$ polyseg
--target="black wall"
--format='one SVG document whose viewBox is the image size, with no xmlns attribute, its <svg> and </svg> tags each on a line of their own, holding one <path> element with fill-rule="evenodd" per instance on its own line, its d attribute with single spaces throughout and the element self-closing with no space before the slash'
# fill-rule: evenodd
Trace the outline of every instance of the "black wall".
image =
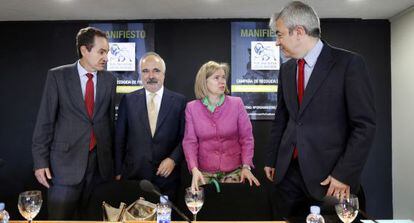
<svg viewBox="0 0 414 223">
<path fill-rule="evenodd" d="M 88 22 L 1 22 L 0 47 L 0 104 L 0 156 L 5 162 L 0 169 L 0 201 L 6 201 L 6 208 L 11 214 L 13 219 L 21 218 L 17 210 L 17 194 L 24 190 L 41 188 L 34 178 L 32 170 L 31 139 L 47 70 L 53 67 L 74 62 L 77 58 L 75 44 L 75 35 L 80 28 L 87 26 Z M 373 147 L 362 177 L 367 200 L 367 212 L 377 218 L 392 218 L 391 134 L 391 80 L 390 57 L 390 23 L 386 20 L 336 20 L 327 19 L 322 21 L 322 37 L 330 44 L 357 52 L 364 56 L 369 68 L 376 92 L 377 118 L 377 132 Z M 230 20 L 159 20 L 155 22 L 155 50 L 165 59 L 167 67 L 165 84 L 167 88 L 182 93 L 190 99 L 194 98 L 193 87 L 195 74 L 200 66 L 208 60 L 231 62 Z M 255 141 L 255 156 L 256 172 L 260 180 L 264 183 L 263 166 L 263 148 L 269 137 L 270 121 L 253 121 Z M 44 215 L 44 209 L 40 215 Z"/>
</svg>

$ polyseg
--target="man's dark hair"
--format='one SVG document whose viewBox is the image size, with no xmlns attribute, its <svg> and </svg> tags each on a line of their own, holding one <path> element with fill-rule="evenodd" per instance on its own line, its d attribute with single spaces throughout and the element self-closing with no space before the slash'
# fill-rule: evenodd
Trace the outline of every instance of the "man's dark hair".
<svg viewBox="0 0 414 223">
<path fill-rule="evenodd" d="M 76 43 L 78 55 L 79 58 L 82 58 L 82 54 L 80 48 L 82 47 L 80 46 L 85 46 L 89 52 L 90 52 L 94 45 L 94 42 L 95 36 L 102 37 L 107 39 L 106 33 L 96 28 L 92 27 L 85 27 L 87 28 L 80 29 L 76 37 Z"/>
</svg>

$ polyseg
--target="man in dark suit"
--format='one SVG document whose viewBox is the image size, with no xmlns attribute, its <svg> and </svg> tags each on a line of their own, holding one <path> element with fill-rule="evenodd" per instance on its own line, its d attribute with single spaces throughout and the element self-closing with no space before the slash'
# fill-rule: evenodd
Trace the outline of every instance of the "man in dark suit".
<svg viewBox="0 0 414 223">
<path fill-rule="evenodd" d="M 320 41 L 320 29 L 319 18 L 311 7 L 301 2 L 291 2 L 280 13 L 273 16 L 270 23 L 271 28 L 275 30 L 277 36 L 276 45 L 280 46 L 285 56 L 291 59 L 282 65 L 280 70 L 278 86 L 278 104 L 271 132 L 271 142 L 267 148 L 265 168 L 266 177 L 277 185 L 273 196 L 275 217 L 281 218 L 296 215 L 306 215 L 309 211 L 309 204 L 318 204 L 326 196 L 346 197 L 351 193 L 357 193 L 360 183 L 360 176 L 374 138 L 376 124 L 374 99 L 373 90 L 363 58 L 355 53 L 332 47 L 328 43 Z"/>
<path fill-rule="evenodd" d="M 156 53 L 151 52 L 144 55 L 140 60 L 140 70 L 142 81 L 144 88 L 126 95 L 122 98 L 119 108 L 116 129 L 115 162 L 117 179 L 125 178 L 135 180 L 147 179 L 154 183 L 164 194 L 168 195 L 173 200 L 180 181 L 180 170 L 179 165 L 183 157 L 181 143 L 184 131 L 185 113 L 186 100 L 183 95 L 170 91 L 163 86 L 166 68 L 164 60 Z"/>
<path fill-rule="evenodd" d="M 51 69 L 48 73 L 34 132 L 32 151 L 34 162 L 35 175 L 38 181 L 48 189 L 48 201 L 49 219 L 64 220 L 73 219 L 87 201 L 93 186 L 101 182 L 113 178 L 113 160 L 112 156 L 114 115 L 114 102 L 116 87 L 116 81 L 112 74 L 104 70 L 107 61 L 108 41 L 105 33 L 93 27 L 89 27 L 80 30 L 77 35 L 77 45 L 79 60 L 73 64 L 66 65 Z"/>
</svg>

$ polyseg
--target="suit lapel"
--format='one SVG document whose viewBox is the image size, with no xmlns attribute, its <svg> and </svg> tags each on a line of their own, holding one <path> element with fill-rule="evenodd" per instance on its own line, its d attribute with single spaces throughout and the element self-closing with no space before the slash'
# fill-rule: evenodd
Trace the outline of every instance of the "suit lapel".
<svg viewBox="0 0 414 223">
<path fill-rule="evenodd" d="M 328 75 L 331 68 L 334 63 L 333 58 L 331 55 L 331 50 L 330 45 L 329 47 L 327 43 L 324 43 L 324 46 L 318 58 L 308 83 L 305 90 L 302 103 L 300 107 L 299 113 L 298 115 L 300 116 L 306 108 L 321 85 Z"/>
<path fill-rule="evenodd" d="M 139 107 L 136 110 L 137 114 L 148 134 L 151 138 L 151 130 L 149 124 L 148 114 L 147 107 L 145 90 L 143 87 L 142 89 L 138 91 L 135 98 L 136 102 L 135 104 Z"/>
<path fill-rule="evenodd" d="M 292 59 L 292 61 L 286 68 L 286 85 L 284 82 L 283 84 L 285 92 L 285 102 L 287 105 L 287 107 L 291 108 L 295 117 L 298 110 L 298 101 L 296 79 L 296 70 L 297 68 L 295 60 Z"/>
<path fill-rule="evenodd" d="M 169 111 L 173 105 L 173 102 L 174 98 L 173 98 L 171 93 L 164 87 L 164 92 L 161 103 L 160 109 L 158 114 L 156 131 L 155 132 L 154 137 L 155 137 L 158 131 L 158 130 L 164 121 Z"/>
<path fill-rule="evenodd" d="M 76 62 L 72 65 L 72 69 L 66 74 L 65 75 L 67 78 L 67 89 L 75 105 L 86 118 L 89 119 L 87 113 L 81 87 L 79 74 L 77 68 L 77 62 Z"/>
<path fill-rule="evenodd" d="M 102 104 L 107 89 L 106 84 L 106 79 L 103 73 L 104 72 L 97 72 L 97 76 L 96 93 L 95 100 L 93 117 L 95 117 L 96 114 L 99 110 Z"/>
</svg>

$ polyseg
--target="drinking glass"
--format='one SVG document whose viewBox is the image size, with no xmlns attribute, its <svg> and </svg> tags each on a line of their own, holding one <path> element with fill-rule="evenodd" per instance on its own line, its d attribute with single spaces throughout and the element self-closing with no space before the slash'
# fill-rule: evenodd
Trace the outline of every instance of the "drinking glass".
<svg viewBox="0 0 414 223">
<path fill-rule="evenodd" d="M 42 204 L 42 198 L 41 191 L 35 190 L 33 191 L 26 191 L 19 194 L 18 201 L 18 208 L 21 215 L 30 223 L 31 223 L 34 218 L 39 212 L 41 208 Z"/>
<path fill-rule="evenodd" d="M 351 194 L 349 198 L 341 198 L 339 199 L 339 203 L 335 205 L 335 209 L 338 216 L 342 222 L 346 223 L 350 223 L 356 218 L 358 214 L 359 206 L 358 197 L 352 194 Z"/>
<path fill-rule="evenodd" d="M 194 217 L 194 221 L 196 221 L 197 214 L 202 207 L 204 202 L 204 191 L 202 187 L 199 187 L 199 190 L 192 190 L 191 187 L 187 187 L 185 193 L 185 201 L 188 208 L 192 213 Z"/>
</svg>

